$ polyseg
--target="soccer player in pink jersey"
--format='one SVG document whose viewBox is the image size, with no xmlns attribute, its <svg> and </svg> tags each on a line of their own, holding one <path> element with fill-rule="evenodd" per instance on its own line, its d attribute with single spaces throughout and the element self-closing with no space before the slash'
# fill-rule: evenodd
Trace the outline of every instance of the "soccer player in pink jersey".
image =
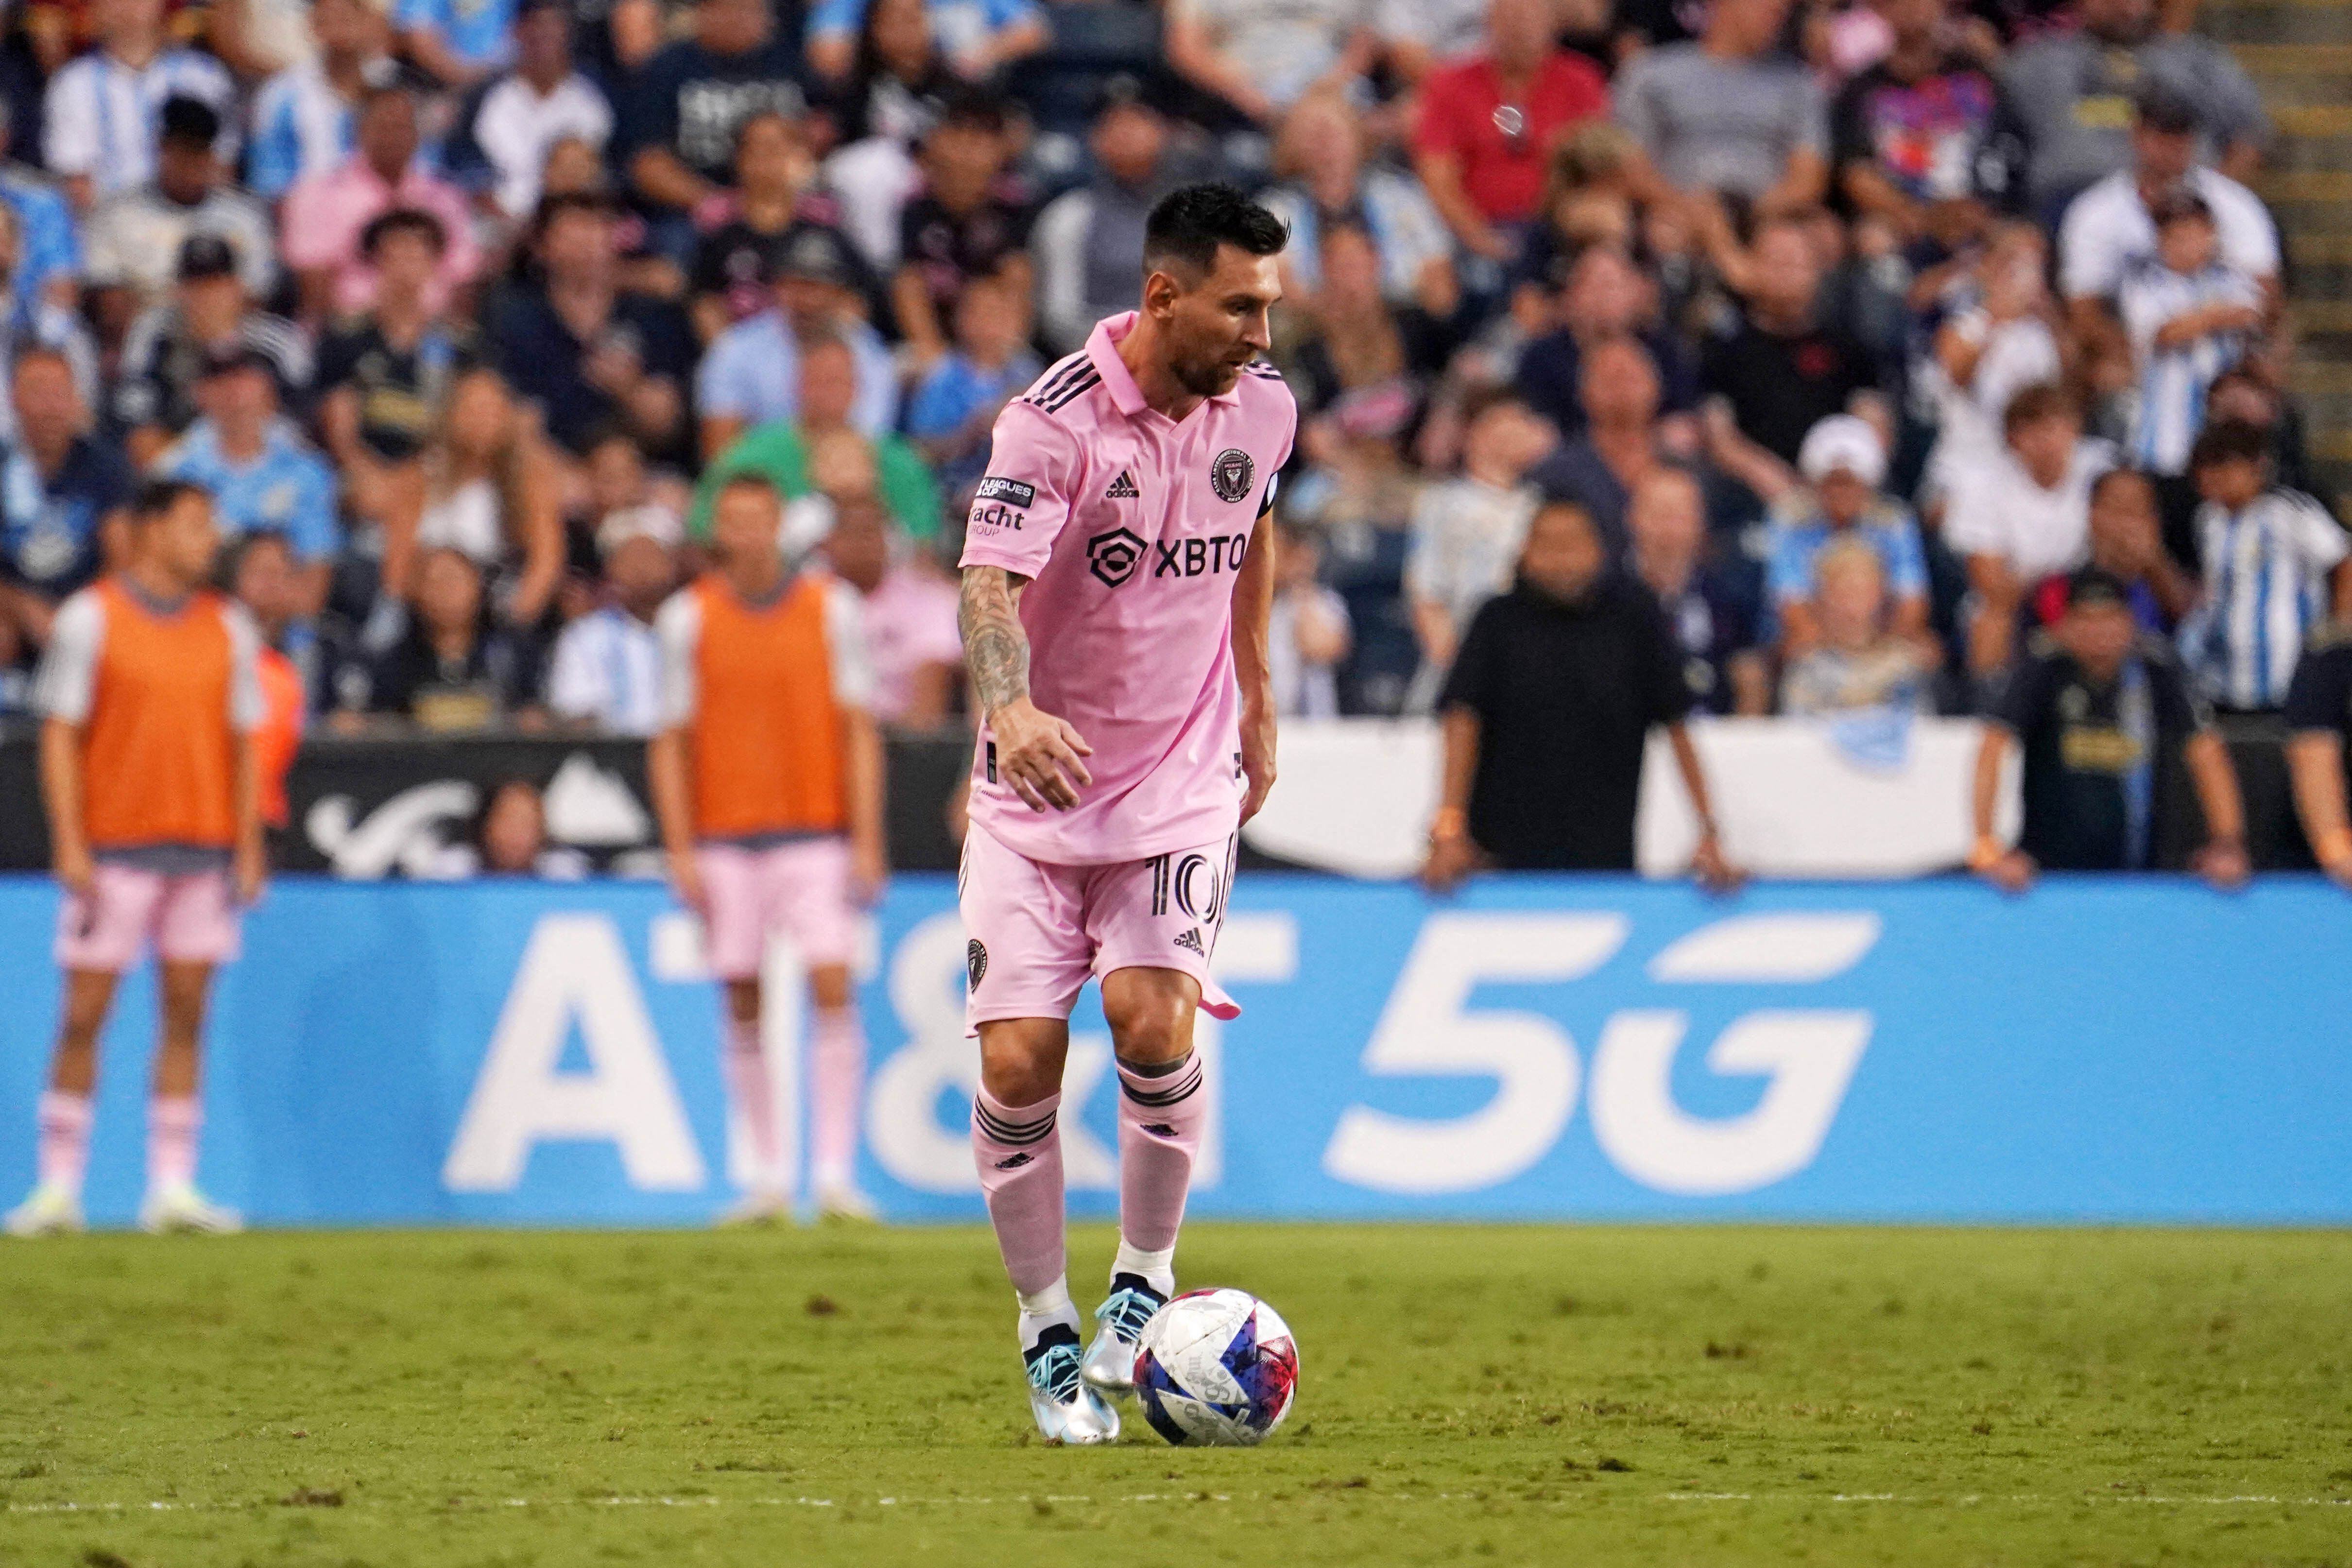
<svg viewBox="0 0 2352 1568">
<path fill-rule="evenodd" d="M 1232 879 L 1239 826 L 1261 806 L 1275 779 L 1275 721 L 1268 670 L 1274 479 L 1291 455 L 1297 412 L 1278 374 L 1255 360 L 1266 348 L 1285 226 L 1230 185 L 1199 184 L 1174 191 L 1148 217 L 1140 310 L 1098 322 L 1083 351 L 1059 362 L 997 418 L 989 474 L 978 485 L 963 551 L 961 619 L 973 688 L 985 716 L 974 764 L 960 899 L 968 941 L 968 1019 L 981 1044 L 972 1135 L 980 1179 L 1019 1306 L 1019 1335 L 1037 1426 L 1049 1440 L 1088 1444 L 1116 1438 L 1119 1420 L 1105 1394 L 1129 1392 L 1137 1336 L 1174 1289 L 1173 1252 L 1207 1109 L 1192 1049 L 1193 1014 L 1236 1015 L 1209 970 Z M 1056 1121 L 1073 1002 L 1089 975 L 1099 976 L 1119 1078 L 1120 1240 L 1093 1342 L 1084 1352 L 1066 1279 L 1063 1163 Z"/>
</svg>

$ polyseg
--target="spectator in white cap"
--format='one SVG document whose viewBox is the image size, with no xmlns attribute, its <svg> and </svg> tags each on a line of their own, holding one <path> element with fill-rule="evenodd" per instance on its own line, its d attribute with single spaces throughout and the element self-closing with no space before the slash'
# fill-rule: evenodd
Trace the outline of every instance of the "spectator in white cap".
<svg viewBox="0 0 2352 1568">
<path fill-rule="evenodd" d="M 1927 574 L 1919 531 L 1910 510 L 1880 492 L 1887 467 L 1886 447 L 1876 427 L 1859 416 L 1836 414 L 1813 424 L 1801 446 L 1798 467 L 1808 488 L 1792 495 L 1792 504 L 1772 525 L 1768 545 L 1767 589 L 1780 628 L 1780 646 L 1784 659 L 1794 660 L 1811 649 L 1821 638 L 1814 606 L 1819 589 L 1819 561 L 1832 542 L 1851 540 L 1868 546 L 1879 559 L 1890 634 L 1920 642 L 1927 641 Z"/>
<path fill-rule="evenodd" d="M 660 647 L 654 626 L 655 615 L 677 585 L 683 528 L 676 510 L 657 504 L 642 504 L 613 511 L 601 523 L 595 537 L 608 590 L 604 605 L 564 628 L 553 649 L 547 694 L 550 709 L 562 721 L 614 734 L 648 737 L 659 728 Z"/>
</svg>

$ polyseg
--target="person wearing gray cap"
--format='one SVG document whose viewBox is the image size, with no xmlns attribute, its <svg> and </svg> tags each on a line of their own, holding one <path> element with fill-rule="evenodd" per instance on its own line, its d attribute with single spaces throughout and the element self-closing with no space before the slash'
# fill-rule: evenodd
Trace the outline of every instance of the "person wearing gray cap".
<svg viewBox="0 0 2352 1568">
<path fill-rule="evenodd" d="M 754 425 L 797 417 L 802 346 L 818 339 L 838 338 L 847 344 L 856 363 L 856 391 L 849 422 L 868 437 L 885 434 L 895 426 L 898 405 L 898 374 L 891 353 L 866 315 L 867 273 L 854 249 L 838 230 L 814 222 L 800 222 L 785 231 L 772 262 L 775 305 L 727 329 L 712 342 L 696 374 L 703 458 L 712 459 Z"/>
</svg>

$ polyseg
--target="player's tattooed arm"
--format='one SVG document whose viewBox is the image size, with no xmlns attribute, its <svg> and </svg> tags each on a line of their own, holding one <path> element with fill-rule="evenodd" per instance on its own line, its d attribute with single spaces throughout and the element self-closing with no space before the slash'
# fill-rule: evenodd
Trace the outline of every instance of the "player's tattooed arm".
<svg viewBox="0 0 2352 1568">
<path fill-rule="evenodd" d="M 1029 646 L 1017 615 L 1018 579 L 1001 567 L 976 565 L 964 568 L 958 616 L 975 697 L 989 722 L 998 777 L 1034 810 L 1067 809 L 1078 804 L 1078 791 L 1092 783 L 1084 760 L 1092 749 L 1068 722 L 1037 709 L 1028 697 Z"/>
<path fill-rule="evenodd" d="M 1017 617 L 1017 592 L 1011 574 L 1002 567 L 977 565 L 963 569 L 959 607 L 959 624 L 975 697 L 984 712 L 992 714 L 997 709 L 1027 697 L 1029 653 L 1027 639 Z"/>
</svg>

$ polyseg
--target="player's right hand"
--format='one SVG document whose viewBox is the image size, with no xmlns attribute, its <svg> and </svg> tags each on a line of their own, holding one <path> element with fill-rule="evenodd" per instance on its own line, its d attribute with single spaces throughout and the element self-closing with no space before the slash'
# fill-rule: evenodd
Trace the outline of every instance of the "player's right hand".
<svg viewBox="0 0 2352 1568">
<path fill-rule="evenodd" d="M 667 862 L 668 876 L 674 893 L 680 904 L 698 916 L 708 917 L 707 894 L 698 864 L 690 852 L 670 854 Z"/>
<path fill-rule="evenodd" d="M 1092 748 L 1068 722 L 1041 710 L 1024 698 L 995 709 L 989 721 L 996 749 L 999 777 L 1034 811 L 1067 810 L 1079 804 L 1079 790 L 1092 783 L 1083 759 L 1092 754 Z"/>
<path fill-rule="evenodd" d="M 94 884 L 94 859 L 86 846 L 60 847 L 54 857 L 54 869 L 57 879 L 68 894 L 79 897 L 88 895 Z"/>
</svg>

